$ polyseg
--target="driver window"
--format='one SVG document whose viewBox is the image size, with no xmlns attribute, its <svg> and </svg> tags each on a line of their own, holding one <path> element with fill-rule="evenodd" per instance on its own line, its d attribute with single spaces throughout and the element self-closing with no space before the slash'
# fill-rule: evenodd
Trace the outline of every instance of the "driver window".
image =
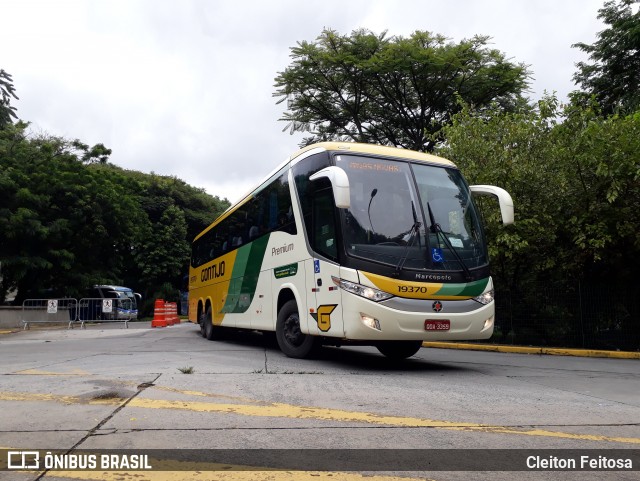
<svg viewBox="0 0 640 481">
<path fill-rule="evenodd" d="M 313 202 L 313 210 L 312 221 L 313 225 L 312 244 L 312 249 L 330 259 L 337 260 L 337 250 L 334 201 L 331 186 L 315 191 Z"/>
</svg>

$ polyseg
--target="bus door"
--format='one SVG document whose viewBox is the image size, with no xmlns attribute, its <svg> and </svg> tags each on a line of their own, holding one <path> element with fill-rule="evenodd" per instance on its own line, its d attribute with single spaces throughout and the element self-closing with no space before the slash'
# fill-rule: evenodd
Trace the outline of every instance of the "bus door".
<svg viewBox="0 0 640 481">
<path fill-rule="evenodd" d="M 316 325 L 309 325 L 309 331 L 314 334 L 335 337 L 341 337 L 345 334 L 342 316 L 342 308 L 340 304 L 341 295 L 337 287 L 332 280 L 332 276 L 340 278 L 340 268 L 337 261 L 338 255 L 338 244 L 334 203 L 332 190 L 330 185 L 326 188 L 318 189 L 313 196 L 311 218 L 310 241 L 313 251 L 320 255 L 306 261 L 307 284 L 312 294 L 309 298 L 309 308 L 311 316 L 314 320 Z M 315 295 L 315 306 L 313 301 Z M 311 286 L 308 280 L 312 281 Z"/>
</svg>

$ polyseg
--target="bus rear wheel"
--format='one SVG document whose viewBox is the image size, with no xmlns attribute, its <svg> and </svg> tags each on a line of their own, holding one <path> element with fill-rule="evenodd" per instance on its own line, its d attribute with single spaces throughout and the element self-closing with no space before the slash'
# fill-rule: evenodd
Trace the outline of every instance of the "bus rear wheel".
<svg viewBox="0 0 640 481">
<path fill-rule="evenodd" d="M 399 360 L 408 358 L 416 354 L 422 346 L 422 341 L 387 341 L 376 345 L 377 349 L 384 355 L 389 358 Z"/>
<path fill-rule="evenodd" d="M 204 338 L 208 340 L 214 340 L 220 338 L 219 333 L 220 327 L 215 327 L 212 321 L 211 306 L 208 306 L 206 311 L 201 316 L 200 320 L 201 332 Z"/>
<path fill-rule="evenodd" d="M 276 338 L 279 346 L 282 352 L 289 357 L 296 358 L 303 358 L 307 357 L 313 353 L 317 345 L 317 339 L 313 336 L 301 333 L 299 315 L 297 305 L 295 300 L 287 301 L 279 311 L 276 326 Z"/>
<path fill-rule="evenodd" d="M 206 331 L 205 326 L 206 318 L 205 313 L 201 313 L 198 319 L 198 321 L 200 328 L 201 335 L 206 338 Z"/>
</svg>

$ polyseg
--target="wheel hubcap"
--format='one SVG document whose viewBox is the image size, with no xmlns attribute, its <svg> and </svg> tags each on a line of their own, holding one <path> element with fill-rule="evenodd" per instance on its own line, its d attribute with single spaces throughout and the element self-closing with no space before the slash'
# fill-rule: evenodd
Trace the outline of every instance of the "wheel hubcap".
<svg viewBox="0 0 640 481">
<path fill-rule="evenodd" d="M 297 314 L 292 314 L 285 320 L 284 327 L 284 336 L 286 340 L 290 345 L 295 346 L 299 346 L 304 340 L 304 334 L 301 332 L 300 327 L 299 318 Z"/>
</svg>

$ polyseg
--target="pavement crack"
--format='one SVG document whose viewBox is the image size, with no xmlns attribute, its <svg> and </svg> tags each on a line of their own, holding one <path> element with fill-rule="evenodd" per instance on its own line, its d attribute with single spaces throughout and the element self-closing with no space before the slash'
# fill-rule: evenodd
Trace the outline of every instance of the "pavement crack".
<svg viewBox="0 0 640 481">
<path fill-rule="evenodd" d="M 267 350 L 265 347 L 264 354 L 264 371 L 267 375 L 268 374 L 270 373 L 268 367 L 268 355 Z"/>
<path fill-rule="evenodd" d="M 115 409 L 107 416 L 95 426 L 91 429 L 75 444 L 64 453 L 66 456 L 75 450 L 89 438 L 96 435 L 100 435 L 102 434 L 97 432 L 108 422 L 146 389 L 151 386 L 153 386 L 162 374 L 158 374 L 151 382 L 144 382 L 137 386 L 137 391 L 128 398 Z M 34 481 L 40 481 L 51 470 L 47 469 L 38 476 Z M 108 432 L 107 434 L 112 434 L 112 432 Z"/>
</svg>

